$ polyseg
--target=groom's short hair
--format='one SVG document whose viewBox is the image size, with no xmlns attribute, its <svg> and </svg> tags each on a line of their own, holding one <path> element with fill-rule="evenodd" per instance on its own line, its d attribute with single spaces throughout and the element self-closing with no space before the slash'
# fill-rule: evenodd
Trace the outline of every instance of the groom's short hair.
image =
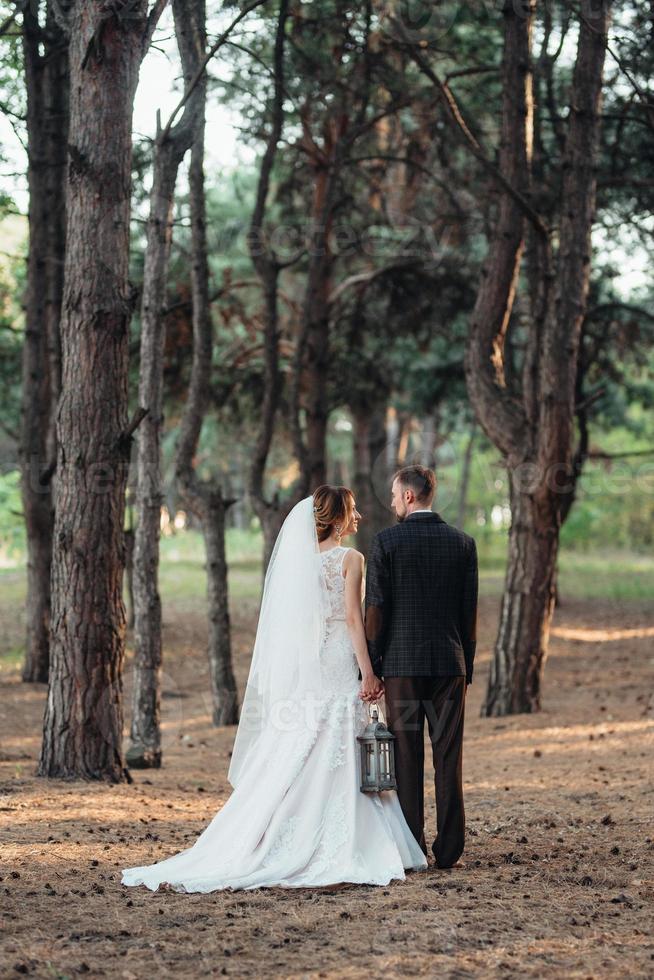
<svg viewBox="0 0 654 980">
<path fill-rule="evenodd" d="M 393 482 L 397 479 L 405 489 L 412 489 L 417 500 L 422 503 L 430 503 L 433 499 L 436 487 L 436 474 L 432 469 L 418 464 L 403 467 L 394 473 Z"/>
</svg>

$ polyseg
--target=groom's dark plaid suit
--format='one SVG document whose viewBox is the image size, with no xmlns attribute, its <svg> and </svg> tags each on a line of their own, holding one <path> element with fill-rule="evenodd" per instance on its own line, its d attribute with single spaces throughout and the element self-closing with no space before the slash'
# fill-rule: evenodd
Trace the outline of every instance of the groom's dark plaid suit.
<svg viewBox="0 0 654 980">
<path fill-rule="evenodd" d="M 428 721 L 434 761 L 437 810 L 437 837 L 432 847 L 439 867 L 452 865 L 464 850 L 465 820 L 462 789 L 462 741 L 466 686 L 472 679 L 476 642 L 478 571 L 476 544 L 472 537 L 446 523 L 436 512 L 414 512 L 396 525 L 379 532 L 373 540 L 367 566 L 365 624 L 371 660 L 376 673 L 384 678 L 388 726 L 396 737 L 395 748 L 399 800 L 410 828 L 425 851 L 423 785 L 424 763 L 424 719 Z"/>
</svg>

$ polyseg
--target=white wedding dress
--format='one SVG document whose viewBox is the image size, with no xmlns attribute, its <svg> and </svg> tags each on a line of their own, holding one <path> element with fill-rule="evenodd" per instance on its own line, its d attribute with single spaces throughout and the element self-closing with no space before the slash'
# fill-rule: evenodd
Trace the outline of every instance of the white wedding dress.
<svg viewBox="0 0 654 980">
<path fill-rule="evenodd" d="M 359 697 L 358 667 L 345 618 L 343 563 L 347 548 L 339 546 L 320 553 L 323 600 L 323 631 L 319 651 L 321 683 L 319 693 L 310 703 L 303 724 L 285 723 L 282 710 L 272 728 L 259 737 L 239 775 L 234 792 L 191 847 L 155 864 L 124 869 L 121 882 L 126 885 L 144 885 L 153 890 L 165 882 L 178 892 L 209 892 L 219 889 L 253 889 L 261 887 L 314 887 L 346 882 L 382 885 L 405 877 L 405 869 L 426 869 L 427 859 L 407 826 L 395 790 L 365 795 L 360 790 L 360 750 L 356 738 L 369 721 L 368 707 Z"/>
</svg>

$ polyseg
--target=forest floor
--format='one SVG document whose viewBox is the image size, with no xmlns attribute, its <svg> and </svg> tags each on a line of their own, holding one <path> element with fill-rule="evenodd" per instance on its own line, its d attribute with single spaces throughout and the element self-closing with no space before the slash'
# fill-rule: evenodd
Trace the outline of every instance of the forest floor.
<svg viewBox="0 0 654 980">
<path fill-rule="evenodd" d="M 227 769 L 234 729 L 213 729 L 210 720 L 202 604 L 182 598 L 165 606 L 164 767 L 157 771 L 132 771 L 133 784 L 113 785 L 48 781 L 35 777 L 46 688 L 21 683 L 18 663 L 9 658 L 0 671 L 0 840 L 2 844 L 0 976 L 137 978 L 226 976 L 277 977 L 511 977 L 546 978 L 654 977 L 654 861 L 654 625 L 650 605 L 643 600 L 568 598 L 556 612 L 540 713 L 499 719 L 479 717 L 497 621 L 498 600 L 481 593 L 478 662 L 466 705 L 464 772 L 467 831 L 464 868 L 413 874 L 385 888 L 353 886 L 344 889 L 266 890 L 184 895 L 120 886 L 121 868 L 159 860 L 190 845 L 228 796 Z M 245 680 L 256 617 L 256 601 L 245 595 L 233 601 L 234 646 L 239 684 Z M 435 827 L 433 785 L 426 779 L 428 831 Z M 0 611 L 7 628 L 15 629 L 15 606 Z M 125 677 L 129 689 L 131 651 Z"/>
</svg>

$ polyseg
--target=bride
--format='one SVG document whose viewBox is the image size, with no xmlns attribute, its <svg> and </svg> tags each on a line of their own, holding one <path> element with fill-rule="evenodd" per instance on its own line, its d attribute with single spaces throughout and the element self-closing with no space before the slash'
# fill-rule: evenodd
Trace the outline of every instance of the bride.
<svg viewBox="0 0 654 980">
<path fill-rule="evenodd" d="M 363 556 L 340 541 L 356 531 L 359 517 L 352 492 L 345 487 L 323 486 L 294 506 L 281 528 L 267 570 L 251 666 L 228 774 L 234 792 L 191 847 L 154 864 L 123 869 L 122 884 L 189 892 L 268 887 L 313 887 L 348 882 L 382 885 L 405 877 L 405 870 L 426 868 L 426 858 L 405 821 L 396 792 L 361 793 L 359 747 L 356 738 L 369 721 L 367 702 L 380 696 L 384 688 L 371 669 L 362 619 Z"/>
</svg>

